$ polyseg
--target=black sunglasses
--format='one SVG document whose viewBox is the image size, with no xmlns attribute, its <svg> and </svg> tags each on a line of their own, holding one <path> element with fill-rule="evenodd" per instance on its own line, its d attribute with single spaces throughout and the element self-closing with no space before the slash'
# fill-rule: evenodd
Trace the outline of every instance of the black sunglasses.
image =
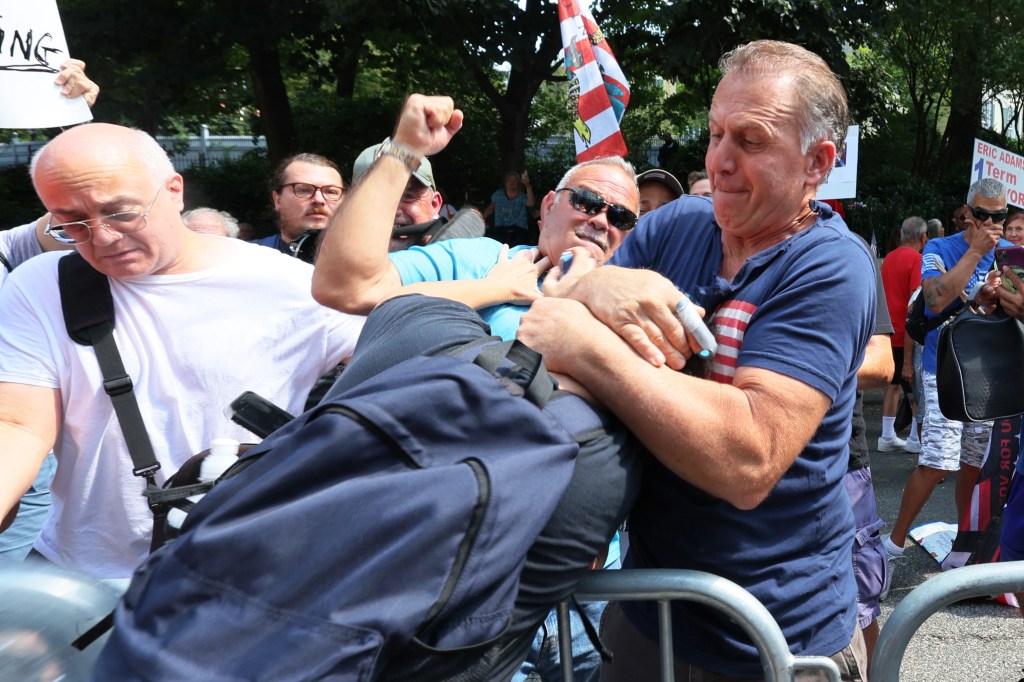
<svg viewBox="0 0 1024 682">
<path fill-rule="evenodd" d="M 556 192 L 568 191 L 570 205 L 576 210 L 591 216 L 599 215 L 607 206 L 607 220 L 609 225 L 623 231 L 631 230 L 636 224 L 638 218 L 636 214 L 625 207 L 607 202 L 604 198 L 592 191 L 582 188 L 559 188 Z"/>
<path fill-rule="evenodd" d="M 1008 212 L 1005 208 L 1000 211 L 991 212 L 971 206 L 967 207 L 975 219 L 982 222 L 991 219 L 994 224 L 1002 224 L 1007 218 Z"/>
</svg>

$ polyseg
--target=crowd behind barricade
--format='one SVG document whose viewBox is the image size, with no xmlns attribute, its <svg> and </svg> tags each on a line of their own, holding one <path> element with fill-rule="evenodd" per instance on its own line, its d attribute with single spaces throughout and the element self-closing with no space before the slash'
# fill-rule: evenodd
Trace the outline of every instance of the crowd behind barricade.
<svg viewBox="0 0 1024 682">
<path fill-rule="evenodd" d="M 150 135 L 116 125 L 92 122 L 63 131 L 35 155 L 29 172 L 47 215 L 2 234 L 0 288 L 0 551 L 12 558 L 48 562 L 127 589 L 99 668 L 118 680 L 157 653 L 168 672 L 203 668 L 204 653 L 181 643 L 204 641 L 205 616 L 168 633 L 158 620 L 182 607 L 159 584 L 169 565 L 204 571 L 184 559 L 236 479 L 192 493 L 180 539 L 156 548 L 152 492 L 220 438 L 248 444 L 260 439 L 223 409 L 249 390 L 281 409 L 282 433 L 300 442 L 319 407 L 363 399 L 391 369 L 425 356 L 442 357 L 491 337 L 541 353 L 546 373 L 520 391 L 543 407 L 572 395 L 599 427 L 577 439 L 571 476 L 520 555 L 507 557 L 516 589 L 495 595 L 502 621 L 472 655 L 446 658 L 439 648 L 359 650 L 329 664 L 305 649 L 266 648 L 266 669 L 302 671 L 294 679 L 403 665 L 432 679 L 561 680 L 555 611 L 589 569 L 688 568 L 723 576 L 751 592 L 776 619 L 794 655 L 830 657 L 845 680 L 865 680 L 878 630 L 877 618 L 914 519 L 940 480 L 957 470 L 957 510 L 964 516 L 990 442 L 991 424 L 951 422 L 939 411 L 935 389 L 937 326 L 918 345 L 905 326 L 909 304 L 918 289 L 931 319 L 967 305 L 1024 318 L 1024 285 L 1013 271 L 994 269 L 994 249 L 1024 243 L 1024 214 L 1008 215 L 1005 187 L 991 178 L 973 183 L 951 229 L 909 216 L 881 267 L 832 205 L 815 199 L 843 144 L 849 121 L 845 90 L 823 60 L 799 46 L 756 40 L 722 56 L 705 163 L 681 181 L 660 167 L 637 174 L 627 159 L 609 156 L 576 164 L 548 191 L 535 193 L 528 171 L 511 170 L 484 210 L 447 204 L 429 163 L 463 127 L 463 114 L 447 96 L 409 96 L 389 137 L 358 154 L 347 183 L 342 164 L 305 152 L 283 159 L 268 181 L 278 232 L 250 243 L 236 219 L 215 207 L 184 207 L 184 179 Z M 659 680 L 658 611 L 652 603 L 576 603 L 570 612 L 575 680 Z M 677 679 L 750 680 L 763 675 L 758 651 L 736 622 L 697 603 L 676 603 L 671 609 Z M 862 391 L 884 387 L 882 435 L 875 449 L 920 454 L 889 535 L 876 510 L 863 412 Z M 68 320 L 70 263 L 100 273 L 114 325 L 82 342 Z M 344 519 L 320 518 L 281 531 L 298 536 L 326 529 L 353 540 L 329 562 L 347 576 L 389 552 Z M 1002 558 L 1024 559 L 1022 462 L 1018 461 L 1004 519 Z M 402 566 L 396 566 L 363 597 L 389 604 L 403 596 Z M 288 576 L 257 574 L 247 587 L 299 580 L 323 558 L 314 546 Z M 79 83 L 67 96 L 97 97 L 81 63 L 70 63 L 58 78 Z M 197 476 L 207 483 L 227 472 L 257 481 L 266 453 L 254 464 Z M 896 435 L 901 397 L 912 397 L 909 438 Z M 205 615 L 229 608 L 207 593 L 186 604 Z M 101 356 L 111 337 L 123 367 L 108 377 Z M 451 630 L 472 631 L 488 619 L 470 611 Z M 666 132 L 658 160 L 664 166 L 678 146 Z M 325 494 L 310 473 L 309 498 Z M 139 440 L 151 464 L 139 465 Z M 715 347 L 700 341 L 706 324 Z M 252 572 L 260 561 L 239 556 Z M 330 570 L 307 580 L 331 581 Z"/>
</svg>

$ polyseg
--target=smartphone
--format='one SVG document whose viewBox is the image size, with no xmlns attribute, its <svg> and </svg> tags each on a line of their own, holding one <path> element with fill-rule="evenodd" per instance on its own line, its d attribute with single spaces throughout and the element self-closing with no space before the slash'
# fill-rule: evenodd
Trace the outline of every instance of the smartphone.
<svg viewBox="0 0 1024 682">
<path fill-rule="evenodd" d="M 291 414 L 259 395 L 251 391 L 246 391 L 233 401 L 226 411 L 226 415 L 233 421 L 239 424 L 261 438 L 266 438 L 269 434 L 288 423 L 294 418 Z"/>
<path fill-rule="evenodd" d="M 1017 276 L 1024 279 L 1024 246 L 1013 246 L 1009 247 L 999 247 L 995 249 L 995 262 L 1000 271 L 1005 266 L 1010 267 Z M 1002 287 L 1011 292 L 1016 292 L 1016 288 L 1009 278 L 1002 277 Z"/>
</svg>

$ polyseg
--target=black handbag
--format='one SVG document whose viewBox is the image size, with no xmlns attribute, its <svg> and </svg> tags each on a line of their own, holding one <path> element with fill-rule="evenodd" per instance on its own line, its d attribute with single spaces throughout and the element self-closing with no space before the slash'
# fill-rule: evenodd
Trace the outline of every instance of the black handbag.
<svg viewBox="0 0 1024 682">
<path fill-rule="evenodd" d="M 976 313 L 971 306 L 967 306 L 940 331 L 936 354 L 936 376 L 939 407 L 943 415 L 950 419 L 960 421 L 985 421 L 1013 416 L 1024 413 L 1024 325 L 1000 310 L 988 315 Z"/>
<path fill-rule="evenodd" d="M 909 307 L 905 324 L 905 330 L 914 342 L 923 345 L 928 334 L 933 330 L 943 325 L 948 320 L 963 309 L 964 304 L 961 300 L 958 305 L 952 305 L 941 313 L 933 317 L 926 317 L 926 308 L 925 297 L 919 289 L 915 294 Z"/>
</svg>

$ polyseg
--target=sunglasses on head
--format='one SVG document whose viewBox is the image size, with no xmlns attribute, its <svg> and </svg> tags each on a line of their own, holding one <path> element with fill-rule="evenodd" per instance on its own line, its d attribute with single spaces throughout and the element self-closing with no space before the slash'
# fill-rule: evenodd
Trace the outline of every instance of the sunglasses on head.
<svg viewBox="0 0 1024 682">
<path fill-rule="evenodd" d="M 635 225 L 638 219 L 636 214 L 625 207 L 607 202 L 604 198 L 592 191 L 582 188 L 560 188 L 555 192 L 569 192 L 569 204 L 576 210 L 591 216 L 599 215 L 607 206 L 607 220 L 609 225 L 623 231 L 631 230 Z"/>
<path fill-rule="evenodd" d="M 1002 224 L 1007 218 L 1008 212 L 1005 208 L 999 211 L 992 212 L 972 206 L 968 206 L 968 209 L 975 219 L 981 222 L 991 219 L 994 224 Z"/>
</svg>

